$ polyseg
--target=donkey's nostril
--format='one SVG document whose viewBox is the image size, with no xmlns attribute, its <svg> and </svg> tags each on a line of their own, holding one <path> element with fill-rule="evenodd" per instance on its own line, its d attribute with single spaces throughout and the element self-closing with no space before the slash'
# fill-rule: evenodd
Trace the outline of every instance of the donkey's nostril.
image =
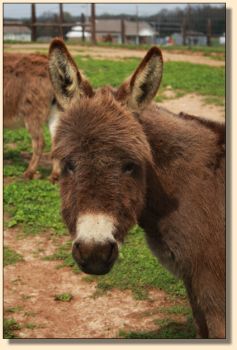
<svg viewBox="0 0 237 350">
<path fill-rule="evenodd" d="M 80 243 L 76 241 L 75 243 L 74 241 L 74 245 L 75 249 L 79 250 L 80 246 Z"/>
<path fill-rule="evenodd" d="M 110 264 L 110 262 L 114 261 L 118 254 L 118 247 L 116 242 L 110 242 L 110 253 L 108 257 L 108 261 Z"/>
<path fill-rule="evenodd" d="M 75 260 L 79 262 L 81 263 L 79 264 L 85 264 L 85 260 L 83 256 L 82 257 L 82 253 L 83 249 L 81 249 L 81 244 L 77 241 L 75 242 L 74 243 L 72 249 L 72 254 Z"/>
</svg>

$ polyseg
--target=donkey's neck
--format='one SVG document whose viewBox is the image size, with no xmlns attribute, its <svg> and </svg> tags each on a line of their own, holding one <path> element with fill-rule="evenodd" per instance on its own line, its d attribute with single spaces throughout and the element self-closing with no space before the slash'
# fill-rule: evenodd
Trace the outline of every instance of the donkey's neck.
<svg viewBox="0 0 237 350">
<path fill-rule="evenodd" d="M 147 190 L 145 207 L 140 219 L 140 225 L 147 230 L 148 226 L 152 228 L 156 227 L 159 220 L 169 215 L 179 207 L 179 202 L 185 198 L 185 194 L 197 187 L 202 188 L 202 184 L 206 183 L 208 187 L 215 177 L 216 172 L 224 172 L 223 162 L 222 161 L 224 156 L 223 145 L 220 144 L 220 138 L 215 129 L 198 121 L 194 118 L 182 118 L 166 110 L 159 108 L 154 104 L 147 110 L 138 116 L 148 140 L 153 154 L 154 166 L 148 166 L 147 171 Z"/>
</svg>

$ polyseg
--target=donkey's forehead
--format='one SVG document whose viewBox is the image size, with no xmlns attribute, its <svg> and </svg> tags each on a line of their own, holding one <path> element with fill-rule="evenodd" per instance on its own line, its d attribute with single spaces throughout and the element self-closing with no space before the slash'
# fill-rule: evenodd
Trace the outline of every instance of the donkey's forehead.
<svg viewBox="0 0 237 350">
<path fill-rule="evenodd" d="M 127 109 L 114 99 L 111 93 L 106 87 L 106 91 L 102 89 L 91 98 L 83 98 L 79 101 L 75 101 L 71 108 L 63 114 L 58 126 L 55 140 L 56 148 L 60 148 L 60 153 L 62 154 L 74 152 L 76 150 L 82 152 L 95 151 L 107 153 L 116 150 L 124 151 L 124 154 L 128 154 L 144 159 L 144 153 L 149 153 L 149 147 L 141 125 L 132 114 Z"/>
</svg>

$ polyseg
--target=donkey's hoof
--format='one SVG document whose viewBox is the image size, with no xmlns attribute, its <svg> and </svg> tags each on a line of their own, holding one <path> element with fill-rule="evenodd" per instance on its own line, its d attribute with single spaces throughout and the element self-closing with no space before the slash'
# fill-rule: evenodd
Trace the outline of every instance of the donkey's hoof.
<svg viewBox="0 0 237 350">
<path fill-rule="evenodd" d="M 59 178 L 59 174 L 57 173 L 52 173 L 49 178 L 50 182 L 54 184 L 58 182 Z"/>
<path fill-rule="evenodd" d="M 23 173 L 23 175 L 25 179 L 33 179 L 35 173 L 31 171 L 27 170 Z"/>
</svg>

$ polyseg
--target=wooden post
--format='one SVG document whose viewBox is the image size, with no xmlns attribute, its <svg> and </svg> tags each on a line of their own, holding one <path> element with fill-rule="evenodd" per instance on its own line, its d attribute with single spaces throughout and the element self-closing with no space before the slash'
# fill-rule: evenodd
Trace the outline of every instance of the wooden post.
<svg viewBox="0 0 237 350">
<path fill-rule="evenodd" d="M 93 2 L 91 5 L 91 33 L 92 43 L 95 44 L 96 44 L 96 30 L 95 15 L 95 5 Z"/>
<path fill-rule="evenodd" d="M 181 29 L 182 37 L 182 45 L 186 45 L 186 20 L 184 17 Z"/>
<path fill-rule="evenodd" d="M 121 19 L 121 40 L 122 44 L 125 44 L 125 23 L 124 19 Z"/>
<path fill-rule="evenodd" d="M 82 40 L 84 43 L 85 39 L 85 16 L 83 12 L 81 15 L 81 20 L 82 34 Z"/>
<path fill-rule="evenodd" d="M 31 6 L 31 41 L 36 41 L 36 28 L 35 24 L 36 22 L 36 18 L 35 3 L 32 3 Z"/>
<path fill-rule="evenodd" d="M 63 28 L 62 24 L 64 23 L 63 6 L 63 4 L 61 3 L 59 3 L 59 31 L 60 35 L 62 38 L 63 39 L 64 39 L 64 35 Z"/>
<path fill-rule="evenodd" d="M 211 25 L 211 20 L 212 19 L 208 18 L 207 23 L 207 46 L 211 46 L 212 45 L 211 42 L 211 34 L 212 30 Z"/>
<path fill-rule="evenodd" d="M 139 20 L 138 9 L 138 5 L 136 5 L 136 43 L 138 46 L 140 42 L 139 37 Z"/>
</svg>

